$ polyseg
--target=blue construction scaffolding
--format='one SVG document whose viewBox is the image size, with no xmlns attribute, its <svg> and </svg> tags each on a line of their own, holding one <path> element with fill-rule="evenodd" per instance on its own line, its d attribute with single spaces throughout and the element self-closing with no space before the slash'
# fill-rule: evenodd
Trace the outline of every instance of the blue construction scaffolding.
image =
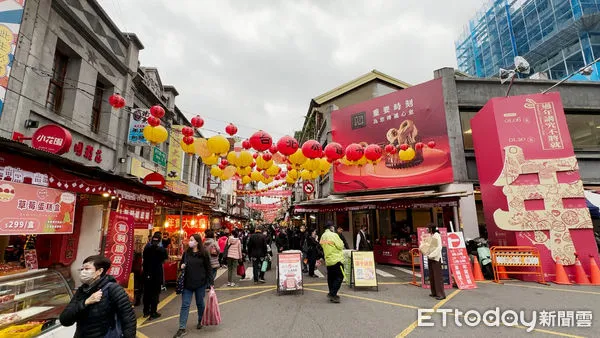
<svg viewBox="0 0 600 338">
<path fill-rule="evenodd" d="M 466 26 L 464 32 L 455 43 L 457 60 L 459 70 L 476 77 L 493 77 L 498 76 L 500 68 L 511 69 L 514 65 L 514 57 L 518 55 L 527 58 L 538 78 L 561 79 L 600 57 L 600 0 L 490 0 Z M 600 81 L 600 68 L 597 63 L 593 72 L 590 76 L 577 75 L 574 80 Z"/>
</svg>

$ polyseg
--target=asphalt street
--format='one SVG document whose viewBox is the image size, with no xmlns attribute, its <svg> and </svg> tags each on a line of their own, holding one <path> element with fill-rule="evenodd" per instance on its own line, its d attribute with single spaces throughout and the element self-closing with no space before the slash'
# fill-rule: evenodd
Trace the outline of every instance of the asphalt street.
<svg viewBox="0 0 600 338">
<path fill-rule="evenodd" d="M 193 304 L 188 322 L 188 337 L 367 337 L 401 337 L 410 336 L 433 337 L 479 337 L 488 336 L 521 337 L 525 336 L 540 337 L 562 336 L 567 337 L 591 337 L 600 335 L 600 287 L 545 285 L 512 280 L 502 284 L 490 282 L 480 282 L 477 289 L 471 290 L 446 289 L 447 299 L 439 301 L 428 296 L 428 290 L 410 284 L 412 277 L 410 269 L 381 265 L 377 266 L 379 290 L 356 290 L 345 285 L 340 289 L 341 304 L 328 303 L 326 278 L 311 278 L 304 274 L 304 294 L 277 296 L 275 284 L 275 264 L 273 269 L 266 274 L 267 283 L 255 285 L 251 279 L 239 281 L 237 287 L 226 287 L 226 270 L 220 270 L 216 285 L 222 319 L 221 325 L 195 330 L 197 315 Z M 160 311 L 163 317 L 150 321 L 140 318 L 138 322 L 138 336 L 142 338 L 149 337 L 172 337 L 177 330 L 181 299 L 171 288 L 161 295 Z M 535 326 L 530 333 L 520 320 L 515 327 L 510 316 L 505 318 L 506 326 L 500 321 L 497 326 L 487 327 L 482 321 L 474 327 L 467 326 L 463 315 L 455 313 L 454 308 L 462 311 L 477 310 L 480 315 L 499 307 L 500 315 L 507 310 L 523 311 L 527 323 L 536 318 Z M 424 309 L 421 317 L 424 323 L 434 323 L 434 326 L 422 327 L 417 320 L 419 309 Z M 541 319 L 541 311 L 554 314 L 551 318 L 555 325 Z M 446 326 L 442 325 L 443 314 L 435 311 L 453 310 L 446 317 Z M 319 275 L 325 275 L 325 269 L 321 266 Z M 574 311 L 591 311 L 591 321 L 588 313 Z M 487 321 L 494 324 L 492 315 Z M 533 318 L 532 311 L 538 311 Z M 431 319 L 424 318 L 430 313 Z"/>
</svg>

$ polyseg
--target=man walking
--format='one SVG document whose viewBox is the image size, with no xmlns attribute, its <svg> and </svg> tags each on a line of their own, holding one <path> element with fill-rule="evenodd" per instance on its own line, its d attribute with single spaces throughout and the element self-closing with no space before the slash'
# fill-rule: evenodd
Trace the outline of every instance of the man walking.
<svg viewBox="0 0 600 338">
<path fill-rule="evenodd" d="M 157 313 L 157 308 L 161 286 L 163 282 L 163 263 L 168 257 L 166 250 L 158 244 L 162 241 L 162 237 L 160 233 L 155 233 L 151 240 L 151 244 L 144 249 L 143 254 L 143 267 L 144 289 L 144 294 L 143 301 L 144 305 L 143 312 L 144 317 L 149 316 L 151 320 L 160 317 L 160 313 Z"/>
<path fill-rule="evenodd" d="M 263 229 L 263 225 L 258 225 L 256 228 L 255 233 L 249 237 L 247 246 L 248 254 L 252 261 L 253 265 L 253 275 L 255 283 L 265 283 L 264 277 L 265 273 L 262 269 L 262 265 L 264 260 L 267 255 L 267 242 L 265 237 L 262 233 Z"/>
<path fill-rule="evenodd" d="M 344 244 L 338 235 L 334 231 L 334 226 L 332 225 L 326 229 L 321 238 L 320 243 L 323 249 L 328 274 L 327 278 L 329 291 L 328 296 L 329 300 L 334 303 L 340 303 L 340 299 L 337 294 L 343 282 L 343 254 Z"/>
</svg>

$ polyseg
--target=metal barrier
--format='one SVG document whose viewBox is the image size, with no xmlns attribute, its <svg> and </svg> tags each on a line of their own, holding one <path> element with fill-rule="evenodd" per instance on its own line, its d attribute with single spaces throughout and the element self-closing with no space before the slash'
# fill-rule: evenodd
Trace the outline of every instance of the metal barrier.
<svg viewBox="0 0 600 338">
<path fill-rule="evenodd" d="M 530 246 L 494 246 L 490 249 L 494 278 L 494 282 L 498 283 L 502 283 L 500 280 L 500 274 L 501 274 L 537 275 L 538 277 L 537 283 L 548 285 L 545 281 L 541 261 L 541 257 L 538 249 Z M 527 268 L 527 267 L 536 269 L 533 271 L 498 271 L 499 268 L 507 269 L 512 267 Z"/>
<path fill-rule="evenodd" d="M 420 286 L 417 282 L 416 274 L 416 270 L 415 266 L 420 264 L 420 256 L 421 256 L 420 252 L 418 248 L 414 248 L 410 250 L 412 265 L 412 274 L 413 280 L 409 283 L 416 286 Z"/>
</svg>

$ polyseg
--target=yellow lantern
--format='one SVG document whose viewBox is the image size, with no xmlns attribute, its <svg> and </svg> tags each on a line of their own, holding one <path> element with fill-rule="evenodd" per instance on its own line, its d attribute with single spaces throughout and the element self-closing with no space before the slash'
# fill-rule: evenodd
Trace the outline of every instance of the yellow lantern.
<svg viewBox="0 0 600 338">
<path fill-rule="evenodd" d="M 183 142 L 183 140 L 179 142 L 183 151 L 188 154 L 195 154 L 195 144 L 193 143 L 189 144 L 189 145 Z"/>
<path fill-rule="evenodd" d="M 244 185 L 248 184 L 253 180 L 248 176 L 243 176 L 242 178 L 242 182 Z"/>
<path fill-rule="evenodd" d="M 195 138 L 194 145 L 195 151 L 197 155 L 203 158 L 208 157 L 213 154 L 208 150 L 207 145 L 207 140 L 203 138 Z"/>
<path fill-rule="evenodd" d="M 286 175 L 286 183 L 288 184 L 292 184 L 296 183 L 297 179 L 292 178 L 288 175 L 287 177 Z"/>
<path fill-rule="evenodd" d="M 318 159 L 308 159 L 302 164 L 302 168 L 307 170 L 312 171 L 316 170 L 319 168 L 320 164 Z"/>
<path fill-rule="evenodd" d="M 315 170 L 310 172 L 311 174 L 311 179 L 315 179 L 319 177 L 321 172 L 319 171 L 321 170 Z"/>
<path fill-rule="evenodd" d="M 262 182 L 265 184 L 269 184 L 273 182 L 274 179 L 271 177 L 268 178 L 263 176 L 264 178 Z"/>
<path fill-rule="evenodd" d="M 248 167 L 252 164 L 254 159 L 251 153 L 247 151 L 241 151 L 238 156 L 238 166 L 241 167 Z"/>
<path fill-rule="evenodd" d="M 302 170 L 300 173 L 300 177 L 304 180 L 310 180 L 312 176 L 311 173 L 311 171 L 306 170 Z"/>
<path fill-rule="evenodd" d="M 237 169 L 236 168 L 235 166 L 229 165 L 223 171 L 223 175 L 221 176 L 225 177 L 225 180 L 227 180 L 231 178 L 235 174 Z"/>
<path fill-rule="evenodd" d="M 221 155 L 225 154 L 229 151 L 230 147 L 230 144 L 226 137 L 225 137 L 221 135 L 217 135 L 210 137 L 207 141 L 207 147 L 209 151 L 217 155 Z"/>
<path fill-rule="evenodd" d="M 361 166 L 363 166 L 367 164 L 367 160 L 365 156 L 362 156 L 357 162 L 356 160 L 356 165 Z"/>
<path fill-rule="evenodd" d="M 305 162 L 307 161 L 307 159 L 303 154 L 300 148 L 296 152 L 288 157 L 289 162 L 293 165 L 297 167 L 301 165 Z"/>
<path fill-rule="evenodd" d="M 260 172 L 256 171 L 252 171 L 251 175 L 250 176 L 252 180 L 253 181 L 257 182 L 261 182 L 264 177 Z"/>
<path fill-rule="evenodd" d="M 319 160 L 319 168 L 321 175 L 327 174 L 330 171 L 331 167 L 331 163 L 330 163 L 326 160 L 328 159 L 322 158 L 320 159 Z"/>
<path fill-rule="evenodd" d="M 203 157 L 202 160 L 204 164 L 209 165 L 214 165 L 218 163 L 218 156 L 217 156 L 213 154 L 207 157 Z"/>
<path fill-rule="evenodd" d="M 235 166 L 237 166 L 239 167 L 238 161 L 239 157 L 239 154 L 234 151 L 230 151 L 227 155 L 226 159 L 227 159 L 229 163 Z"/>
<path fill-rule="evenodd" d="M 238 175 L 243 176 L 248 176 L 252 172 L 252 168 L 248 167 L 240 167 L 236 169 L 238 170 L 237 171 Z"/>
<path fill-rule="evenodd" d="M 343 165 L 349 166 L 353 165 L 353 162 L 348 160 L 345 155 L 340 161 Z"/>
<path fill-rule="evenodd" d="M 223 173 L 223 171 L 217 166 L 213 166 L 210 171 L 211 175 L 215 177 L 221 177 L 221 176 Z"/>
<path fill-rule="evenodd" d="M 168 138 L 168 133 L 166 129 L 161 125 L 154 127 L 150 125 L 147 125 L 143 130 L 143 135 L 146 140 L 152 144 L 159 144 L 165 142 Z"/>
<path fill-rule="evenodd" d="M 281 170 L 281 168 L 280 167 L 276 165 L 273 165 L 266 169 L 266 173 L 270 176 L 276 176 Z"/>
<path fill-rule="evenodd" d="M 273 164 L 273 160 L 266 161 L 261 157 L 263 156 L 259 156 L 256 160 L 257 168 L 261 170 L 264 170 L 272 166 Z"/>
<path fill-rule="evenodd" d="M 410 147 L 406 150 L 400 150 L 399 154 L 399 158 L 403 161 L 410 161 L 414 159 L 416 155 L 416 154 L 413 148 L 411 147 Z"/>
<path fill-rule="evenodd" d="M 298 179 L 299 175 L 298 171 L 296 169 L 292 169 L 288 171 L 287 176 L 288 177 L 292 178 L 295 182 Z"/>
</svg>

